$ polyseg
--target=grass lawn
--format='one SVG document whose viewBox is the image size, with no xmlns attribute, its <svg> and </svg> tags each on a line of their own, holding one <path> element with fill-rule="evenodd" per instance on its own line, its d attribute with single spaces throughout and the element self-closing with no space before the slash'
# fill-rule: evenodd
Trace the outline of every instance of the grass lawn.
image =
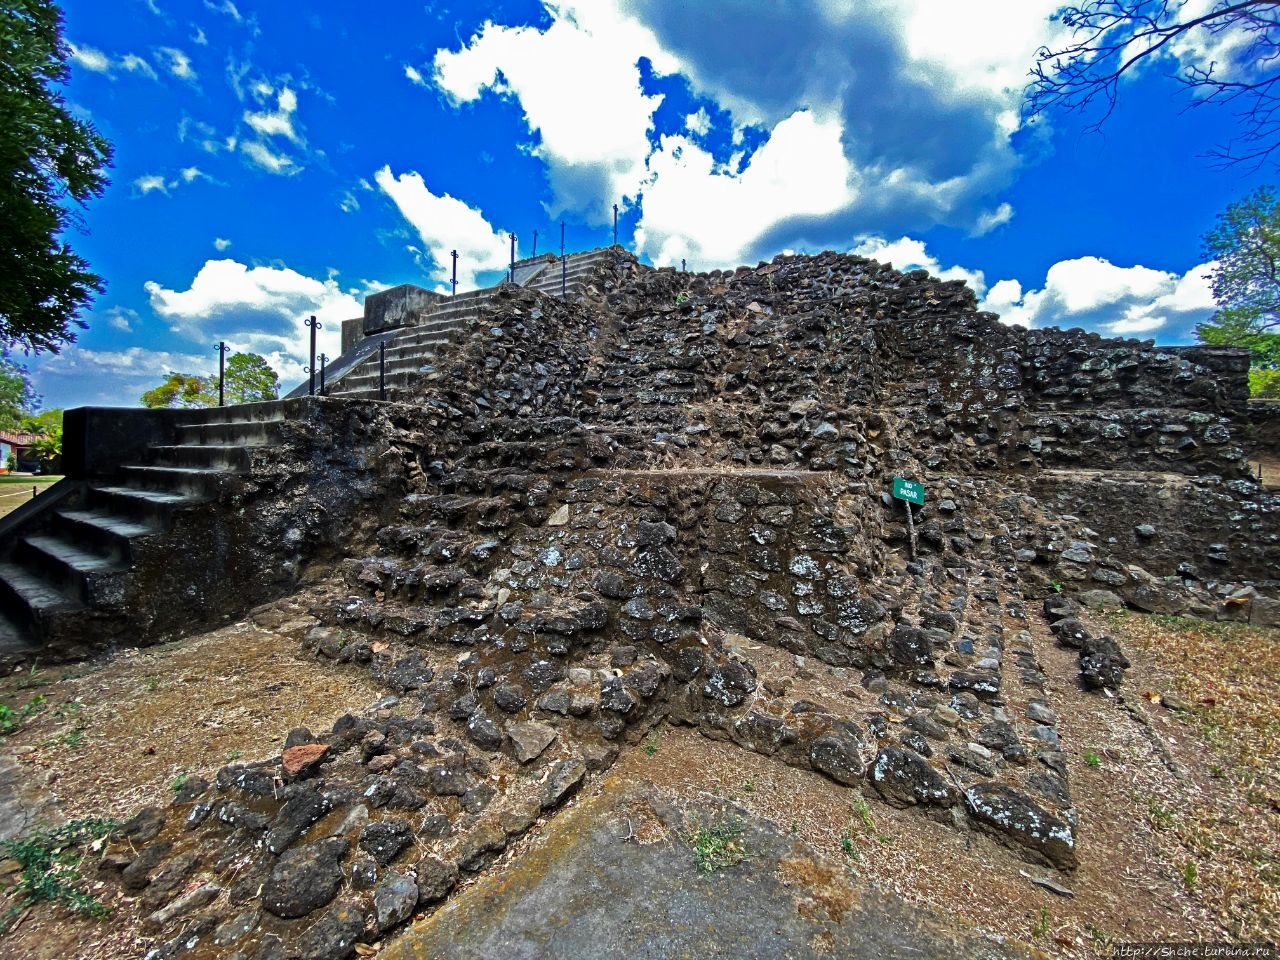
<svg viewBox="0 0 1280 960">
<path fill-rule="evenodd" d="M 0 475 L 0 517 L 4 516 L 21 505 L 32 500 L 32 488 L 43 488 L 63 478 L 57 475 L 22 476 Z"/>
</svg>

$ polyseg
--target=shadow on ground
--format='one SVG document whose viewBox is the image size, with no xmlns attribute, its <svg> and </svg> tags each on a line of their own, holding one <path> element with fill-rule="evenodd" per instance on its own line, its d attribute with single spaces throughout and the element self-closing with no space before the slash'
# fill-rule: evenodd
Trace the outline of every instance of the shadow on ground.
<svg viewBox="0 0 1280 960">
<path fill-rule="evenodd" d="M 492 871 L 429 918 L 406 931 L 384 954 L 385 960 L 545 960 L 582 957 L 652 960 L 682 957 L 715 958 L 937 958 L 941 960 L 998 960 L 1028 956 L 951 926 L 928 911 L 850 879 L 847 870 L 816 857 L 812 848 L 743 810 L 720 801 L 691 803 L 656 786 L 624 782 L 616 776 L 607 779 L 599 792 L 553 820 L 534 846 L 500 871 Z M 726 859 L 745 859 L 707 874 L 698 868 L 694 840 L 702 829 L 733 840 L 734 850 Z"/>
</svg>

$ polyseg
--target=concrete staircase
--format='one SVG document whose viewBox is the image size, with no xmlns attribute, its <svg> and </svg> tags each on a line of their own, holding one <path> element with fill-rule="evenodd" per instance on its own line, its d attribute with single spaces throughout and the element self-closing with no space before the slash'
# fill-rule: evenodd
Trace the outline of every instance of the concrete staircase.
<svg viewBox="0 0 1280 960">
<path fill-rule="evenodd" d="M 83 654 L 104 644 L 109 622 L 121 616 L 131 600 L 140 554 L 164 555 L 173 551 L 196 552 L 212 544 L 167 541 L 169 533 L 180 520 L 215 498 L 228 480 L 250 471 L 252 448 L 274 442 L 284 421 L 279 404 L 264 403 L 190 412 L 190 421 L 177 425 L 175 442 L 149 444 L 139 462 L 120 465 L 115 478 L 101 481 L 64 480 L 32 502 L 29 523 L 20 516 L 0 530 L 0 668 L 47 654 L 56 659 Z"/>
<path fill-rule="evenodd" d="M 439 345 L 470 326 L 480 315 L 482 306 L 500 289 L 500 285 L 457 295 L 445 300 L 424 316 L 421 322 L 386 340 L 385 363 L 385 387 L 389 391 L 406 388 L 430 361 Z M 518 285 L 537 290 L 549 296 L 571 298 L 579 293 L 585 281 L 602 264 L 610 261 L 609 250 L 602 249 L 568 255 L 563 259 L 549 255 L 518 261 L 515 266 L 515 281 Z M 368 354 L 326 384 L 328 396 L 379 400 L 379 357 L 376 349 L 369 351 L 364 344 L 352 351 Z M 345 359 L 341 357 L 333 363 L 334 369 L 341 370 Z"/>
</svg>

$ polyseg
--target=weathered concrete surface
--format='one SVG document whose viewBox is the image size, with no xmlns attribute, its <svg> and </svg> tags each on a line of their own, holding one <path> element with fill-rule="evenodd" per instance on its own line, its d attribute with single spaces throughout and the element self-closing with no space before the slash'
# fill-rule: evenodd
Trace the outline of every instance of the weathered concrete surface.
<svg viewBox="0 0 1280 960">
<path fill-rule="evenodd" d="M 948 925 L 942 918 L 851 879 L 845 866 L 823 862 L 805 845 L 735 807 L 702 804 L 693 815 L 682 809 L 682 801 L 658 788 L 610 777 L 600 793 L 554 819 L 537 845 L 500 871 L 492 871 L 428 919 L 409 929 L 381 954 L 387 960 L 545 960 L 590 957 L 602 960 L 666 960 L 677 957 L 724 958 L 921 958 L 991 960 L 1027 956 Z M 708 875 L 697 870 L 689 837 L 704 823 L 731 823 L 739 829 L 748 860 Z M 642 838 L 665 837 L 647 844 L 625 839 L 633 831 Z"/>
</svg>

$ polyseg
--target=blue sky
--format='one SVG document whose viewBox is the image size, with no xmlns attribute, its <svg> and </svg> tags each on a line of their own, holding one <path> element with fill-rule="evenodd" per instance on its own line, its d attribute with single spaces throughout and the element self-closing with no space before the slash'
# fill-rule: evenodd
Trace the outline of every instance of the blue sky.
<svg viewBox="0 0 1280 960">
<path fill-rule="evenodd" d="M 322 319 L 321 348 L 336 355 L 340 321 L 360 315 L 363 295 L 399 283 L 447 285 L 452 248 L 460 253 L 460 290 L 496 282 L 509 255 L 508 231 L 518 234 L 520 256 L 557 247 L 563 219 L 570 251 L 610 243 L 612 204 L 622 207 L 620 241 L 648 262 L 707 269 L 766 260 L 781 252 L 852 251 L 970 281 L 987 308 L 1023 324 L 1077 326 L 1171 343 L 1188 342 L 1212 309 L 1199 242 L 1217 212 L 1262 182 L 1266 173 L 1215 169 L 1199 156 L 1231 135 L 1231 115 L 1211 105 L 1195 110 L 1168 75 L 1214 54 L 1188 43 L 1122 86 L 1120 107 L 1100 134 L 1086 132 L 1088 118 L 1059 116 L 1027 126 L 1018 110 L 1035 49 L 1060 31 L 1046 0 L 725 0 L 512 0 L 490 4 L 247 0 L 64 0 L 73 71 L 66 100 L 116 145 L 112 185 L 84 214 L 86 233 L 70 239 L 108 284 L 85 318 L 90 328 L 58 356 L 28 358 L 44 406 L 132 405 L 171 370 L 209 373 L 220 341 L 267 356 L 287 386 L 302 380 L 308 314 Z"/>
</svg>

